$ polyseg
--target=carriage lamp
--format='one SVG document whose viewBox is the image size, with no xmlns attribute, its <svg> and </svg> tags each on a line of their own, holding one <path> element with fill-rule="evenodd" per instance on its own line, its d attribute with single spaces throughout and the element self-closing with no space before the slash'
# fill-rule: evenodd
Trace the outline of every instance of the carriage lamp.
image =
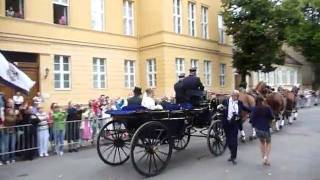
<svg viewBox="0 0 320 180">
<path fill-rule="evenodd" d="M 44 77 L 46 80 L 49 74 L 49 70 L 50 72 L 49 68 L 45 68 L 45 73 Z"/>
</svg>

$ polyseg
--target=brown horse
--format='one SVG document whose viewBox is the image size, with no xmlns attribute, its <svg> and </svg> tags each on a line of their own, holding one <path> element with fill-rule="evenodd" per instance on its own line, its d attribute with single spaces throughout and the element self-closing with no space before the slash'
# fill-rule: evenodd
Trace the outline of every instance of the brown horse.
<svg viewBox="0 0 320 180">
<path fill-rule="evenodd" d="M 291 92 L 287 90 L 283 90 L 280 92 L 274 92 L 268 88 L 266 84 L 264 82 L 260 82 L 256 87 L 256 92 L 257 92 L 265 97 L 265 103 L 270 106 L 272 110 L 276 120 L 276 128 L 277 130 L 281 129 L 284 125 L 284 121 L 285 119 L 289 120 L 289 124 L 293 123 L 292 122 L 291 114 L 295 106 L 295 98 L 294 93 Z"/>
<path fill-rule="evenodd" d="M 242 101 L 245 106 L 249 108 L 253 108 L 255 105 L 255 99 L 254 95 L 253 95 L 249 93 L 244 90 L 241 90 L 239 96 L 239 100 Z M 242 125 L 241 123 L 239 127 L 240 133 L 240 137 L 242 142 L 245 142 L 245 137 L 246 137 L 245 133 L 243 129 L 243 123 L 245 123 L 249 118 L 250 113 L 246 112 L 247 111 L 242 111 L 241 116 L 242 121 L 243 119 Z M 254 128 L 252 128 L 252 136 L 248 137 L 251 139 L 256 137 L 256 133 Z"/>
</svg>

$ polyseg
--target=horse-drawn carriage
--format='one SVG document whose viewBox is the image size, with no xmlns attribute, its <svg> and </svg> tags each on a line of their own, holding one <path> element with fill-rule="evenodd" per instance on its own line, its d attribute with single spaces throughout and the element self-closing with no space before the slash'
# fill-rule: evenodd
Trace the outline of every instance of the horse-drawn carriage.
<svg viewBox="0 0 320 180">
<path fill-rule="evenodd" d="M 97 147 L 98 155 L 104 163 L 114 166 L 124 164 L 130 157 L 134 167 L 141 175 L 148 176 L 155 176 L 165 169 L 171 157 L 172 149 L 178 150 L 182 150 L 186 148 L 190 140 L 191 136 L 203 137 L 207 138 L 207 144 L 210 151 L 213 155 L 218 156 L 222 154 L 226 148 L 226 137 L 224 133 L 220 119 L 221 114 L 217 112 L 211 107 L 209 102 L 203 102 L 200 107 L 193 108 L 188 105 L 176 105 L 170 104 L 162 110 L 148 110 L 142 107 L 126 107 L 119 111 L 111 111 L 112 120 L 103 126 L 98 136 L 97 143 Z"/>
</svg>

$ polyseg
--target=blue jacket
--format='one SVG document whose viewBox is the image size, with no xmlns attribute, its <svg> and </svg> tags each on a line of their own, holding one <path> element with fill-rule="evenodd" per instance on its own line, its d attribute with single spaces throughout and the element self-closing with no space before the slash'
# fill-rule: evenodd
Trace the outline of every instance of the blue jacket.
<svg viewBox="0 0 320 180">
<path fill-rule="evenodd" d="M 233 122 L 229 122 L 228 119 L 228 112 L 229 102 L 229 98 L 228 98 L 226 99 L 221 103 L 223 104 L 225 108 L 223 112 L 223 118 L 222 122 L 223 126 L 225 126 L 229 125 L 233 123 L 233 124 L 237 124 Z M 238 104 L 239 112 L 238 111 L 239 115 L 238 113 L 239 117 L 241 113 L 243 111 L 251 112 L 251 109 L 247 107 L 243 104 L 243 102 L 238 100 Z"/>
<path fill-rule="evenodd" d="M 252 109 L 251 116 L 251 120 L 253 127 L 254 127 L 258 130 L 267 131 L 269 131 L 270 127 L 270 124 L 273 118 L 273 116 L 271 108 L 266 106 L 267 107 L 255 107 Z"/>
</svg>

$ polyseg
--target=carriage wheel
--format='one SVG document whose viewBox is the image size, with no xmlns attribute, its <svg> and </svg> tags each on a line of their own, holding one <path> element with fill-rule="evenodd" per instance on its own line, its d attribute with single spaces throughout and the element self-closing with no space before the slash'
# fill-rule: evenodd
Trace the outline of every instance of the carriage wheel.
<svg viewBox="0 0 320 180">
<path fill-rule="evenodd" d="M 216 156 L 223 154 L 226 149 L 226 135 L 223 129 L 222 124 L 220 120 L 215 120 L 217 121 L 213 121 L 208 130 L 207 141 L 208 146 L 211 153 Z"/>
<path fill-rule="evenodd" d="M 191 128 L 190 127 L 186 127 L 185 130 L 184 134 L 183 134 L 182 138 L 177 138 L 172 141 L 174 141 L 173 148 L 176 150 L 182 150 L 186 148 L 189 143 L 191 135 L 191 131 L 190 133 Z"/>
<path fill-rule="evenodd" d="M 168 131 L 168 128 L 159 122 L 153 122 L 148 122 L 144 124 L 140 127 L 138 129 L 135 133 L 132 139 L 131 146 L 131 160 L 133 164 L 135 169 L 142 175 L 147 177 L 154 176 L 158 174 L 165 169 L 171 157 L 173 143 Z"/>
<path fill-rule="evenodd" d="M 128 132 L 124 123 L 120 121 L 111 121 L 106 124 L 103 127 L 99 133 L 98 137 L 97 138 L 97 151 L 100 158 L 104 163 L 115 166 L 120 165 L 127 161 L 129 159 L 130 149 L 130 142 L 131 140 L 129 136 L 129 132 Z"/>
</svg>

